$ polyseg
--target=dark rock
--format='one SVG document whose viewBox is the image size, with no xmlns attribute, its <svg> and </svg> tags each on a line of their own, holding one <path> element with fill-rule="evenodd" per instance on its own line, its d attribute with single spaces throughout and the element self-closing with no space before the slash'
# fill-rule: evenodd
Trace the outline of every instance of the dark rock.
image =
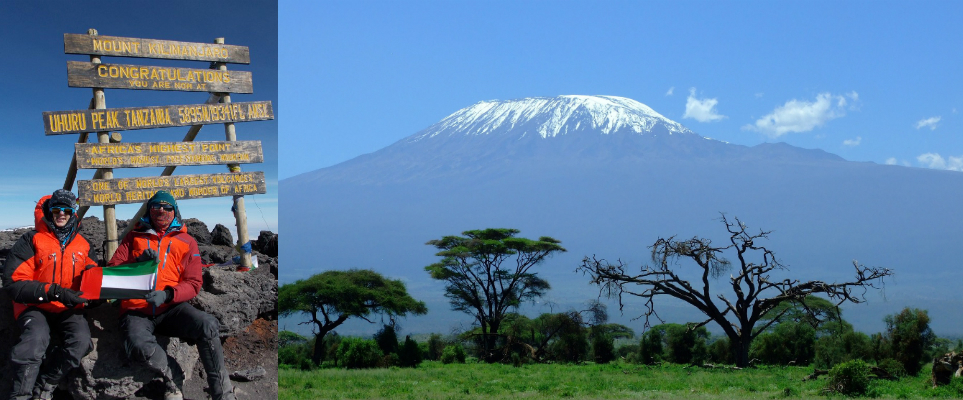
<svg viewBox="0 0 963 400">
<path fill-rule="evenodd" d="M 264 368 L 260 366 L 256 366 L 256 367 L 241 371 L 236 371 L 230 374 L 230 379 L 237 381 L 250 382 L 261 378 L 265 376 L 267 372 Z"/>
<path fill-rule="evenodd" d="M 259 317 L 276 319 L 277 307 L 277 281 L 268 269 L 259 268 L 246 272 L 237 272 L 233 266 L 225 267 L 214 266 L 204 269 L 204 283 L 203 290 L 190 303 L 200 310 L 207 312 L 215 316 L 219 320 L 221 337 L 236 335 Z"/>
<path fill-rule="evenodd" d="M 194 218 L 183 219 L 183 223 L 187 228 L 188 232 L 197 242 L 199 246 L 210 245 L 212 240 L 212 236 L 206 224 Z"/>
<path fill-rule="evenodd" d="M 254 249 L 262 253 L 271 257 L 278 257 L 278 235 L 268 231 L 261 231 L 258 238 L 253 245 Z"/>
<path fill-rule="evenodd" d="M 222 246 L 199 246 L 201 257 L 204 264 L 219 264 L 229 262 L 237 253 L 232 247 Z"/>
<path fill-rule="evenodd" d="M 220 224 L 217 224 L 211 233 L 211 245 L 233 246 L 235 245 L 232 234 L 228 228 Z"/>
</svg>

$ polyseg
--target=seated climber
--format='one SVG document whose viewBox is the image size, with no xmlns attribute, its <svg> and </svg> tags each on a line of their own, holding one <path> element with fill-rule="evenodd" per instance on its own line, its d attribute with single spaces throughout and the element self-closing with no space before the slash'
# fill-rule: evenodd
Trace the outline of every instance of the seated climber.
<svg viewBox="0 0 963 400">
<path fill-rule="evenodd" d="M 82 358 L 93 349 L 91 334 L 82 308 L 86 301 L 79 290 L 82 272 L 98 264 L 90 254 L 89 242 L 79 234 L 76 198 L 70 191 L 60 189 L 39 200 L 34 209 L 35 229 L 23 234 L 12 248 L 5 262 L 2 283 L 13 302 L 13 311 L 21 332 L 19 340 L 11 351 L 12 390 L 10 399 L 51 399 L 54 390 L 68 371 L 79 366 Z M 52 332 L 63 332 L 63 346 L 57 346 L 52 354 L 46 354 Z"/>
<path fill-rule="evenodd" d="M 235 398 L 224 360 L 217 319 L 187 303 L 198 294 L 202 284 L 202 264 L 197 243 L 188 233 L 186 227 L 182 225 L 178 208 L 174 197 L 166 191 L 158 191 L 148 201 L 147 215 L 124 237 L 106 267 L 155 259 L 158 265 L 155 288 L 142 299 L 121 300 L 121 326 L 124 332 L 127 357 L 133 361 L 143 363 L 161 375 L 166 385 L 165 400 L 182 400 L 183 396 L 175 381 L 164 350 L 157 342 L 155 334 L 188 339 L 196 342 L 200 359 L 206 372 L 211 397 L 215 400 Z"/>
</svg>

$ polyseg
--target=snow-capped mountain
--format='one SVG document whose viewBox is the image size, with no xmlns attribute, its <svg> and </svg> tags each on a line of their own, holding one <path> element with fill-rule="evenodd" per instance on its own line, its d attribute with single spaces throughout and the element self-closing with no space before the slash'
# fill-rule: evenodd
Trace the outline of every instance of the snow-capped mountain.
<svg viewBox="0 0 963 400">
<path fill-rule="evenodd" d="M 289 239 L 283 253 L 289 262 L 280 274 L 282 284 L 328 269 L 369 268 L 406 282 L 410 293 L 429 304 L 430 315 L 405 321 L 410 332 L 440 332 L 470 318 L 451 313 L 442 287 L 425 274 L 423 267 L 438 261 L 427 241 L 473 229 L 505 227 L 520 229 L 523 237 L 553 236 L 569 251 L 551 258 L 540 270 L 554 288 L 544 300 L 557 304 L 555 311 L 578 308 L 599 295 L 575 269 L 582 257 L 594 255 L 638 266 L 651 260 L 649 247 L 658 236 L 709 237 L 723 247 L 729 238 L 718 221 L 720 211 L 739 218 L 751 228 L 774 231 L 768 244 L 790 271 L 773 271 L 773 279 L 835 280 L 852 279 L 851 261 L 894 269 L 899 280 L 886 282 L 886 301 L 874 291 L 867 295 L 870 304 L 845 309 L 843 317 L 865 332 L 880 332 L 883 317 L 908 305 L 928 309 L 931 315 L 951 315 L 963 306 L 963 300 L 930 294 L 954 292 L 963 275 L 954 253 L 945 251 L 963 241 L 963 209 L 957 203 L 963 196 L 963 173 L 852 162 L 818 149 L 804 149 L 781 143 L 744 146 L 704 138 L 637 101 L 613 96 L 563 96 L 481 102 L 459 110 L 446 118 L 387 147 L 340 164 L 282 180 L 279 185 L 279 217 Z M 940 333 L 963 334 L 963 319 L 933 318 L 933 328 Z M 697 321 L 701 316 L 688 307 L 663 309 L 674 323 Z M 631 302 L 619 322 L 638 329 L 639 302 Z M 310 219 L 303 211 L 305 203 L 311 205 Z"/>
<path fill-rule="evenodd" d="M 448 176 L 464 173 L 499 175 L 520 169 L 550 169 L 557 165 L 611 164 L 615 162 L 653 162 L 659 160 L 717 160 L 776 159 L 808 162 L 832 160 L 843 161 L 839 157 L 820 150 L 806 150 L 783 144 L 764 144 L 750 148 L 703 137 L 636 100 L 613 96 L 568 95 L 549 98 L 538 97 L 504 101 L 483 101 L 457 111 L 440 121 L 383 149 L 329 168 L 307 173 L 295 178 L 306 182 L 344 179 L 375 184 L 433 177 Z"/>
<path fill-rule="evenodd" d="M 665 132 L 672 134 L 694 133 L 680 124 L 665 117 L 646 105 L 631 99 L 613 96 L 566 95 L 550 98 L 542 97 L 503 101 L 496 100 L 480 102 L 454 113 L 406 140 L 413 142 L 441 135 L 472 135 L 514 134 L 520 137 L 531 135 L 547 138 L 579 132 L 591 132 L 605 135 L 620 132 L 646 133 Z"/>
</svg>

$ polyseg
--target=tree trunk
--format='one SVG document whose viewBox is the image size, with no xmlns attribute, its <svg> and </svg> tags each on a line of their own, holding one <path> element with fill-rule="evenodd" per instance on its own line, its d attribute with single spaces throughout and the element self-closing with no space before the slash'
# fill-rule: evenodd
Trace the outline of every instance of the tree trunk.
<svg viewBox="0 0 963 400">
<path fill-rule="evenodd" d="M 747 338 L 737 337 L 730 337 L 730 342 L 732 345 L 731 349 L 734 355 L 734 360 L 737 367 L 744 368 L 749 367 L 749 351 L 751 342 Z"/>
<path fill-rule="evenodd" d="M 486 361 L 490 363 L 500 361 L 502 357 L 496 357 L 493 353 L 496 346 L 496 340 L 499 327 L 499 323 L 495 322 L 489 322 L 489 333 L 484 337 L 485 341 L 486 351 L 486 356 L 485 354 Z"/>
<path fill-rule="evenodd" d="M 321 331 L 316 335 L 314 349 L 312 356 L 312 361 L 314 365 L 319 366 L 324 359 L 325 352 L 324 350 L 323 339 L 327 332 L 328 331 Z"/>
</svg>

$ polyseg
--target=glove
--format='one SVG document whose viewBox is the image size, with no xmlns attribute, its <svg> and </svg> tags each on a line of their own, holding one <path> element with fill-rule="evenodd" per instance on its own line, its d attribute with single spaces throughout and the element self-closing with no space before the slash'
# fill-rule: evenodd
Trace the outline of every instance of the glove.
<svg viewBox="0 0 963 400">
<path fill-rule="evenodd" d="M 86 303 L 87 300 L 82 297 L 81 298 L 82 292 L 62 287 L 54 282 L 48 289 L 47 294 L 49 301 L 59 301 L 67 307 L 72 308 L 78 305 Z"/>
<path fill-rule="evenodd" d="M 145 300 L 155 308 L 160 306 L 165 303 L 169 302 L 173 296 L 173 290 L 164 289 L 164 290 L 152 291 L 145 296 Z"/>
<path fill-rule="evenodd" d="M 137 262 L 142 262 L 150 260 L 156 260 L 157 258 L 157 253 L 155 250 L 151 249 L 147 249 L 138 256 L 135 260 Z"/>
</svg>

